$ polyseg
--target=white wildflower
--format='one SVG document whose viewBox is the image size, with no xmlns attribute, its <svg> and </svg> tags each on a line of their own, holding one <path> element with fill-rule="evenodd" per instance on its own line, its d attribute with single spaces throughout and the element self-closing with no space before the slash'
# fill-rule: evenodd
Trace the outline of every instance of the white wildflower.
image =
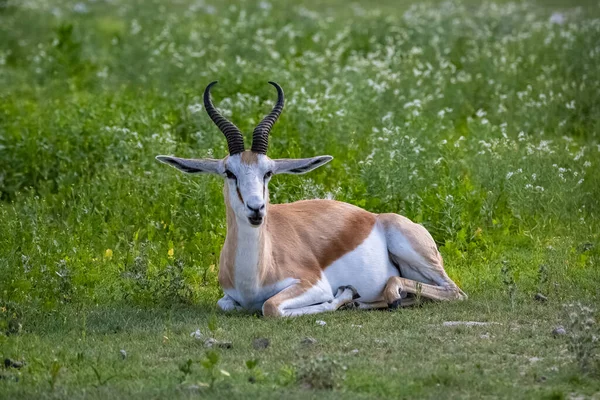
<svg viewBox="0 0 600 400">
<path fill-rule="evenodd" d="M 194 114 L 201 112 L 203 109 L 203 105 L 199 103 L 194 103 L 196 104 L 192 104 L 187 107 L 189 113 Z"/>
<path fill-rule="evenodd" d="M 79 2 L 81 3 L 76 3 L 73 8 L 73 10 L 75 13 L 82 14 L 88 13 L 89 10 L 86 4 Z"/>
<path fill-rule="evenodd" d="M 550 23 L 555 24 L 562 25 L 566 22 L 566 18 L 564 13 L 558 12 L 553 12 L 549 20 Z"/>
</svg>

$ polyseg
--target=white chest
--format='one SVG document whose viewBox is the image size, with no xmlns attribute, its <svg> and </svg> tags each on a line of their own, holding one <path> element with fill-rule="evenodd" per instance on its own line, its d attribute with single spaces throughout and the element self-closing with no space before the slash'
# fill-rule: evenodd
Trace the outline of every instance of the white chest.
<svg viewBox="0 0 600 400">
<path fill-rule="evenodd" d="M 243 224 L 238 224 L 238 233 L 235 259 L 234 288 L 225 290 L 225 292 L 234 299 L 246 309 L 260 309 L 266 300 L 281 291 L 295 283 L 296 279 L 288 278 L 274 284 L 263 286 L 261 285 L 260 278 L 259 260 L 260 254 L 260 230 Z"/>
</svg>

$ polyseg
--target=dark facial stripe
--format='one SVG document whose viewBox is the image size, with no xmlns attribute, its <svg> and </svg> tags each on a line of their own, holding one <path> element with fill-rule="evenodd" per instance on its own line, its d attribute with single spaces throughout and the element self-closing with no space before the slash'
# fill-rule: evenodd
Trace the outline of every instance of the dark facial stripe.
<svg viewBox="0 0 600 400">
<path fill-rule="evenodd" d="M 237 194 L 239 199 L 242 204 L 245 204 L 242 196 L 238 186 L 236 184 L 236 188 Z"/>
</svg>

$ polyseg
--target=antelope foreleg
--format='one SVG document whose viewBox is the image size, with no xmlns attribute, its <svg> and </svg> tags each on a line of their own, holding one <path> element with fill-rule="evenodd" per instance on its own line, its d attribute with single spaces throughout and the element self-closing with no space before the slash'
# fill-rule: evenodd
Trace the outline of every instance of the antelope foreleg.
<svg viewBox="0 0 600 400">
<path fill-rule="evenodd" d="M 243 310 L 243 307 L 229 295 L 225 294 L 222 298 L 218 300 L 217 304 L 220 309 L 227 312 L 228 311 Z"/>
<path fill-rule="evenodd" d="M 328 284 L 320 281 L 316 284 L 308 287 L 299 284 L 292 286 L 284 290 L 267 300 L 263 306 L 263 315 L 268 316 L 294 316 L 319 313 L 323 312 L 334 311 L 346 304 L 351 303 L 358 295 L 355 289 L 349 286 L 339 288 L 335 296 L 334 296 Z"/>
</svg>

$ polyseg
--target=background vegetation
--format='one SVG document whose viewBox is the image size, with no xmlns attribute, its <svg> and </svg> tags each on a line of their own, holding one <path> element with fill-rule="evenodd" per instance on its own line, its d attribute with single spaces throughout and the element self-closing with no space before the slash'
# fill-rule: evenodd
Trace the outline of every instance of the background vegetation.
<svg viewBox="0 0 600 400">
<path fill-rule="evenodd" d="M 218 107 L 248 134 L 272 105 L 276 95 L 266 80 L 279 82 L 286 92 L 287 106 L 272 133 L 270 157 L 299 157 L 331 153 L 336 159 L 328 166 L 303 177 L 277 176 L 270 185 L 273 203 L 325 196 L 349 202 L 375 212 L 397 212 L 425 225 L 437 241 L 451 277 L 471 296 L 470 304 L 431 306 L 399 313 L 345 313 L 331 317 L 341 325 L 371 321 L 379 330 L 365 332 L 362 344 L 376 354 L 385 351 L 368 341 L 395 324 L 416 324 L 409 337 L 389 339 L 387 350 L 418 346 L 425 325 L 452 316 L 502 320 L 506 347 L 491 344 L 483 351 L 501 355 L 514 350 L 541 325 L 548 338 L 534 341 L 540 351 L 550 352 L 547 368 L 552 368 L 569 348 L 566 340 L 551 348 L 551 325 L 562 321 L 562 304 L 576 300 L 597 305 L 599 297 L 600 125 L 600 9 L 596 3 L 549 2 L 485 3 L 467 2 L 326 2 L 134 1 L 0 0 L 0 275 L 0 350 L 8 357 L 39 359 L 18 376 L 37 390 L 62 387 L 60 395 L 105 396 L 89 388 L 94 379 L 118 393 L 142 391 L 141 379 L 151 367 L 166 378 L 144 383 L 161 388 L 177 387 L 178 369 L 157 368 L 163 358 L 182 365 L 190 344 L 126 368 L 140 373 L 136 380 L 119 371 L 123 385 L 105 382 L 89 368 L 64 367 L 93 353 L 99 364 L 107 347 L 80 340 L 93 332 L 108 341 L 105 324 L 138 333 L 139 337 L 117 336 L 134 347 L 171 329 L 179 333 L 192 329 L 192 314 L 205 325 L 221 292 L 216 281 L 219 252 L 226 232 L 220 179 L 180 175 L 153 160 L 156 154 L 221 157 L 227 154 L 225 140 L 205 114 L 199 97 L 209 81 L 220 80 L 212 95 Z M 397 387 L 408 387 L 407 395 L 436 396 L 426 388 L 451 386 L 464 396 L 468 385 L 457 371 L 426 371 L 433 381 L 410 385 L 423 376 L 418 355 L 401 354 L 413 367 L 394 373 L 388 360 L 345 362 L 352 380 L 322 388 L 393 396 Z M 280 385 L 274 377 L 277 364 L 304 383 L 311 373 L 335 368 L 337 360 L 294 365 L 293 350 L 283 344 L 272 357 L 270 385 Z M 273 335 L 293 337 L 314 328 L 314 318 L 287 322 L 250 320 Z M 518 371 L 506 372 L 516 361 L 502 358 L 491 378 L 475 390 L 508 390 Z M 600 389 L 568 369 L 548 395 Z M 255 331 L 248 327 L 248 317 L 218 317 L 231 335 L 250 340 Z M 309 354 L 346 354 L 348 349 L 336 345 L 335 338 L 348 332 L 339 327 L 322 334 L 326 344 Z M 431 367 L 449 365 L 473 344 L 464 337 L 463 346 L 436 353 Z M 251 350 L 240 350 L 224 359 L 243 371 L 231 379 L 245 382 L 243 361 Z M 526 333 L 507 329 L 516 316 L 533 324 Z M 26 388 L 7 374 L 0 382 L 18 394 Z M 444 343 L 457 337 L 433 330 L 430 339 Z M 386 380 L 359 374 L 366 362 Z M 545 308 L 532 304 L 536 292 L 549 298 Z M 229 394 L 252 389 L 234 386 L 224 389 Z M 477 362 L 484 371 L 489 358 L 483 354 Z M 88 325 L 90 314 L 105 320 Z"/>
</svg>

